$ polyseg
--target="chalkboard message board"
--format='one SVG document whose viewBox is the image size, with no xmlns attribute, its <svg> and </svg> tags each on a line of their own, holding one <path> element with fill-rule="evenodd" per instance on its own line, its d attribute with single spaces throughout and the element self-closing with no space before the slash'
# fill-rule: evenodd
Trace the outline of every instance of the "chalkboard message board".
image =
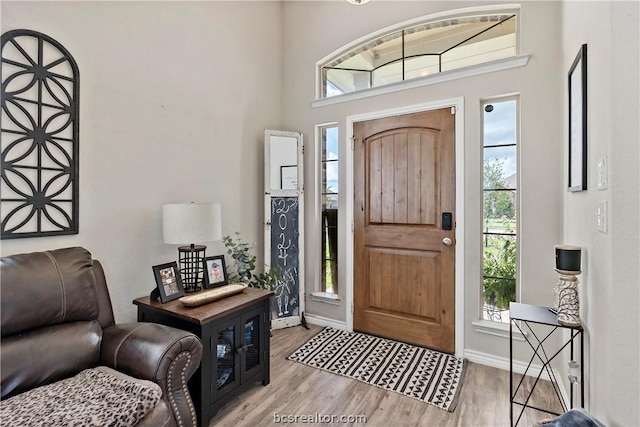
<svg viewBox="0 0 640 427">
<path fill-rule="evenodd" d="M 278 281 L 275 291 L 272 318 L 281 318 L 295 316 L 299 316 L 299 286 L 300 282 L 299 273 L 299 197 L 271 197 L 271 268 L 276 268 L 283 277 Z"/>
</svg>

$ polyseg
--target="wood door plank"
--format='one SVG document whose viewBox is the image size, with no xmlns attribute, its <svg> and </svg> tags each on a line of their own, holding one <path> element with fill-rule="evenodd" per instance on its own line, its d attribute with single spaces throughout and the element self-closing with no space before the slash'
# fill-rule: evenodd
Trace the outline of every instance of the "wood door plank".
<svg viewBox="0 0 640 427">
<path fill-rule="evenodd" d="M 383 249 L 377 250 L 380 254 L 380 270 L 381 292 L 381 308 L 392 309 L 394 275 L 393 254 Z"/>
<path fill-rule="evenodd" d="M 395 204 L 394 183 L 395 176 L 394 165 L 394 139 L 393 135 L 389 135 L 382 138 L 381 145 L 381 149 L 382 157 L 381 161 L 382 197 L 382 215 L 381 222 L 392 224 L 395 222 L 394 208 Z"/>
<path fill-rule="evenodd" d="M 369 158 L 368 168 L 369 172 L 368 181 L 368 188 L 361 189 L 368 198 L 369 202 L 369 222 L 374 223 L 382 223 L 382 141 L 378 139 L 370 142 L 367 146 L 367 150 Z"/>
<path fill-rule="evenodd" d="M 369 265 L 369 307 L 384 308 L 383 304 L 382 289 L 382 259 L 380 251 L 372 251 L 369 251 L 368 263 Z"/>
<path fill-rule="evenodd" d="M 439 315 L 440 300 L 439 295 L 436 291 L 439 287 L 439 275 L 438 266 L 440 261 L 439 259 L 439 253 L 431 252 L 429 257 L 423 257 L 421 260 L 422 265 L 421 267 L 423 271 L 431 271 L 433 274 L 423 274 L 420 279 L 421 279 L 420 288 L 422 293 L 419 295 L 420 301 L 420 313 L 423 317 L 433 319 L 434 322 L 439 323 L 440 320 Z"/>
<path fill-rule="evenodd" d="M 410 313 L 408 306 L 410 301 L 406 284 L 406 270 L 404 261 L 405 257 L 400 254 L 391 252 L 390 257 L 391 268 L 393 272 L 392 281 L 391 285 L 393 290 L 391 297 L 392 297 L 391 311 L 403 313 Z"/>
<path fill-rule="evenodd" d="M 442 243 L 443 231 L 437 229 L 433 230 L 428 227 L 417 228 L 412 226 L 403 226 L 407 229 L 403 233 L 399 233 L 397 228 L 389 226 L 380 226 L 373 230 L 370 229 L 363 232 L 363 244 L 367 246 L 382 247 L 399 247 L 409 249 L 414 249 L 441 250 Z"/>
<path fill-rule="evenodd" d="M 421 148 L 420 155 L 422 177 L 421 180 L 421 224 L 435 224 L 436 211 L 439 207 L 436 198 L 436 189 L 439 185 L 439 178 L 437 174 L 436 160 L 437 152 L 437 143 L 433 135 L 429 134 L 423 134 L 419 136 Z"/>
<path fill-rule="evenodd" d="M 394 155 L 395 159 L 394 170 L 394 205 L 395 209 L 394 216 L 394 223 L 399 224 L 406 224 L 408 221 L 408 202 L 407 197 L 408 191 L 407 187 L 408 175 L 408 161 L 407 156 L 408 152 L 407 139 L 407 134 L 398 134 L 394 136 Z"/>
<path fill-rule="evenodd" d="M 408 135 L 407 146 L 407 222 L 411 224 L 421 224 L 421 176 L 420 135 L 416 133 L 412 133 Z"/>
</svg>

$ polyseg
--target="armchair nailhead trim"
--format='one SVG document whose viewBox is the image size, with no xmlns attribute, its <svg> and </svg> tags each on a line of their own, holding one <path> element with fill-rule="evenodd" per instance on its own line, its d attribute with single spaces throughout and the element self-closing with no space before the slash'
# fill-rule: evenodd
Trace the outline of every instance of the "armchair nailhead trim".
<svg viewBox="0 0 640 427">
<path fill-rule="evenodd" d="M 184 393 L 185 399 L 188 405 L 191 417 L 191 426 L 197 426 L 197 419 L 195 409 L 189 393 L 186 376 L 187 369 L 191 362 L 191 354 L 188 352 L 182 352 L 172 361 L 169 368 L 167 380 L 168 398 L 173 410 L 176 415 L 178 424 L 179 427 L 183 427 L 184 423 L 178 409 L 173 393 L 169 392 L 173 389 L 173 372 L 175 367 L 181 358 L 187 357 L 187 360 L 180 373 L 180 383 L 182 386 L 181 391 Z"/>
</svg>

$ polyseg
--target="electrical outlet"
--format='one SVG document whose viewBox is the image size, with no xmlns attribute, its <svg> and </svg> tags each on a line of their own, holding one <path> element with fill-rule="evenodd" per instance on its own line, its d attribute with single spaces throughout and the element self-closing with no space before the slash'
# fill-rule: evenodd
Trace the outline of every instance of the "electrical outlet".
<svg viewBox="0 0 640 427">
<path fill-rule="evenodd" d="M 607 201 L 599 201 L 596 214 L 598 230 L 603 233 L 607 233 Z"/>
<path fill-rule="evenodd" d="M 605 156 L 600 160 L 598 162 L 598 176 L 597 187 L 599 190 L 603 190 L 607 188 L 607 157 Z"/>
</svg>

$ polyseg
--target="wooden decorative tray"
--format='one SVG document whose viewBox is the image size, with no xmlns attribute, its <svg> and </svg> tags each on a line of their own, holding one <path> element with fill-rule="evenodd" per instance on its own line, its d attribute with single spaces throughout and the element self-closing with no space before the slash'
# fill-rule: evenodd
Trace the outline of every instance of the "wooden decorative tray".
<svg viewBox="0 0 640 427">
<path fill-rule="evenodd" d="M 230 296 L 241 292 L 249 286 L 241 282 L 232 284 L 225 285 L 215 288 L 202 291 L 195 294 L 183 297 L 178 300 L 185 306 L 198 306 Z"/>
</svg>

